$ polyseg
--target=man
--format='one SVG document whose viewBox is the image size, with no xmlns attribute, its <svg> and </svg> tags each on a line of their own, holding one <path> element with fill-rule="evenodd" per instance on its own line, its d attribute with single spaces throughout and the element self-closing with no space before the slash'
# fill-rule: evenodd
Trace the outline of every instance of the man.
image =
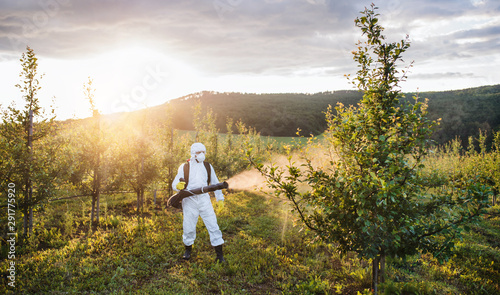
<svg viewBox="0 0 500 295">
<path fill-rule="evenodd" d="M 190 196 L 182 200 L 183 220 L 183 240 L 185 247 L 185 252 L 182 259 L 188 260 L 191 257 L 192 247 L 196 237 L 196 225 L 200 215 L 210 235 L 210 241 L 216 252 L 216 262 L 225 262 L 222 247 L 223 243 L 222 234 L 219 228 L 214 210 L 208 192 L 203 194 Z M 213 168 L 210 164 L 204 162 L 206 153 L 206 149 L 204 145 L 200 143 L 194 143 L 191 147 L 191 156 L 190 160 L 179 167 L 178 173 L 173 181 L 172 186 L 176 191 L 182 190 L 187 183 L 187 190 L 208 186 L 206 184 L 215 184 L 219 182 Z M 214 192 L 217 201 L 224 201 L 224 197 L 222 191 L 218 190 Z M 188 170 L 188 179 L 184 180 L 184 176 L 186 172 L 184 165 L 189 165 Z"/>
</svg>

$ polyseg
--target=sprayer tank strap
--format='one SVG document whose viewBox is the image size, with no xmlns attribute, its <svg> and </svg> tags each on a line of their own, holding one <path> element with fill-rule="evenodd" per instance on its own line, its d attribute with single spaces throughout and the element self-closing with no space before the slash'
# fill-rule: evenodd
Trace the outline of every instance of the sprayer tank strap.
<svg viewBox="0 0 500 295">
<path fill-rule="evenodd" d="M 184 175 L 185 187 L 187 188 L 189 180 L 189 174 L 190 166 L 188 161 L 187 163 L 185 163 L 183 167 Z M 207 171 L 208 178 L 207 179 L 207 184 L 210 185 L 211 181 L 211 165 L 207 162 L 204 161 L 203 163 Z"/>
</svg>

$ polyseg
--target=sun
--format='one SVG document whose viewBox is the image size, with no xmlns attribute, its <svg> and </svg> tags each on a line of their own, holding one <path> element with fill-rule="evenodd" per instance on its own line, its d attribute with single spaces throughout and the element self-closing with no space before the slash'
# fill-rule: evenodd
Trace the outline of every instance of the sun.
<svg viewBox="0 0 500 295">
<path fill-rule="evenodd" d="M 84 75 L 86 81 L 90 77 L 95 88 L 95 103 L 100 112 L 106 114 L 120 112 L 128 112 L 164 103 L 170 99 L 179 97 L 194 92 L 200 91 L 199 81 L 201 74 L 196 68 L 173 56 L 159 50 L 138 45 L 122 46 L 85 60 L 78 68 L 79 74 L 74 78 L 81 79 Z M 79 116 L 87 116 L 88 112 L 85 107 L 81 108 Z M 79 95 L 83 98 L 83 94 Z"/>
</svg>

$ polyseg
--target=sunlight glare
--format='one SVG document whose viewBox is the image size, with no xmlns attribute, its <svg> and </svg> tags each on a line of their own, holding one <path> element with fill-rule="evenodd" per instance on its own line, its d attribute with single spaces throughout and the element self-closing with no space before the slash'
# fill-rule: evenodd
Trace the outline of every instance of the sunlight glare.
<svg viewBox="0 0 500 295">
<path fill-rule="evenodd" d="M 196 86 L 200 74 L 196 69 L 177 59 L 170 57 L 163 53 L 141 46 L 129 46 L 118 48 L 87 59 L 65 61 L 63 62 L 54 60 L 45 62 L 47 82 L 57 85 L 58 92 L 55 96 L 59 107 L 65 114 L 65 118 L 73 117 L 82 118 L 91 116 L 90 105 L 83 93 L 83 84 L 87 82 L 89 77 L 93 80 L 93 86 L 95 90 L 95 103 L 100 112 L 104 114 L 119 112 L 127 112 L 164 103 L 169 99 L 176 98 L 193 92 L 200 91 Z"/>
</svg>

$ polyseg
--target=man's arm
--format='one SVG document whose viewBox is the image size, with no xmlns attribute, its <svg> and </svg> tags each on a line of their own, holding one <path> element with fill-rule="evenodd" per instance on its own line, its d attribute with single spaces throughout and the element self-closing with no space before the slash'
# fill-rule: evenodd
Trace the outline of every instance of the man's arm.
<svg viewBox="0 0 500 295">
<path fill-rule="evenodd" d="M 211 169 L 211 183 L 209 184 L 215 184 L 219 183 L 219 181 L 217 177 L 214 169 L 212 165 L 210 163 Z M 216 190 L 214 193 L 217 201 L 224 201 L 224 196 L 221 190 Z"/>
<path fill-rule="evenodd" d="M 179 179 L 184 177 L 183 165 L 185 164 L 181 164 L 179 168 L 178 167 L 178 172 L 172 183 L 172 189 L 175 191 L 179 191 L 179 188 L 178 190 L 177 186 L 181 180 Z"/>
</svg>

